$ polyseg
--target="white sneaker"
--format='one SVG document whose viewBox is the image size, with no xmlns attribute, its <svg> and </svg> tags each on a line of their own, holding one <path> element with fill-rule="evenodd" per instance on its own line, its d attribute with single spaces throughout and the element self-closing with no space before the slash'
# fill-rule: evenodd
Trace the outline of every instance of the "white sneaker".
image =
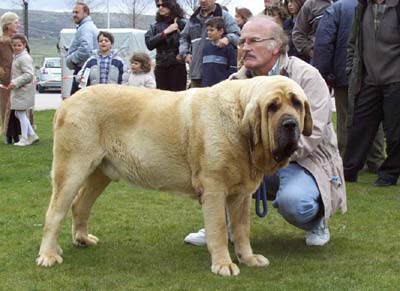
<svg viewBox="0 0 400 291">
<path fill-rule="evenodd" d="M 15 143 L 14 142 L 14 146 L 27 146 L 31 145 L 31 144 L 28 138 L 25 138 L 21 136 L 19 142 Z"/>
<path fill-rule="evenodd" d="M 190 244 L 198 246 L 203 246 L 207 244 L 205 229 L 203 228 L 202 230 L 201 228 L 198 232 L 189 234 L 185 237 L 184 242 Z"/>
<path fill-rule="evenodd" d="M 39 137 L 35 134 L 33 135 L 32 135 L 28 137 L 28 142 L 29 140 L 30 144 L 34 144 L 38 142 L 39 142 Z"/>
<path fill-rule="evenodd" d="M 306 231 L 306 245 L 311 246 L 322 246 L 329 242 L 330 238 L 330 233 L 328 227 L 325 222 L 325 218 L 322 218 L 315 228 L 309 231 Z"/>
</svg>

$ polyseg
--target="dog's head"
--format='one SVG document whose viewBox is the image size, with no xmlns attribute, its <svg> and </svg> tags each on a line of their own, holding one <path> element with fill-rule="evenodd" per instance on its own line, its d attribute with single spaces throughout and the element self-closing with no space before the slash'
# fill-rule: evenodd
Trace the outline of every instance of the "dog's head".
<svg viewBox="0 0 400 291">
<path fill-rule="evenodd" d="M 301 87 L 295 82 L 287 77 L 279 76 L 272 77 L 259 77 L 251 79 L 249 83 L 245 83 L 244 89 L 242 94 L 247 95 L 244 114 L 241 126 L 241 132 L 247 137 L 251 154 L 252 162 L 257 168 L 265 173 L 271 173 L 284 166 L 288 163 L 289 158 L 297 148 L 300 135 L 310 136 L 312 132 L 312 121 L 309 103 Z"/>
</svg>

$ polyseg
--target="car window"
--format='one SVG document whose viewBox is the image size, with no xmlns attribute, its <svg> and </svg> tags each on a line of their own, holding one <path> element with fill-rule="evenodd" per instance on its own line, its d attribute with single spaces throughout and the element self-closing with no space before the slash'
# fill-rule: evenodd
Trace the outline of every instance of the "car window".
<svg viewBox="0 0 400 291">
<path fill-rule="evenodd" d="M 46 68 L 60 68 L 61 66 L 60 61 L 59 59 L 56 59 L 52 60 L 48 60 L 45 65 Z"/>
</svg>

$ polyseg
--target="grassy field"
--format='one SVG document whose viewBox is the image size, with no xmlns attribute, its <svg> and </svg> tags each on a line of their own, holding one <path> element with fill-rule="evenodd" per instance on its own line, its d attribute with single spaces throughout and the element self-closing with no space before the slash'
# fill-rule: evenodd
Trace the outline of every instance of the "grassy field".
<svg viewBox="0 0 400 291">
<path fill-rule="evenodd" d="M 123 182 L 112 184 L 96 203 L 91 218 L 90 231 L 101 239 L 97 247 L 83 249 L 74 247 L 71 242 L 71 219 L 69 214 L 64 222 L 60 236 L 60 243 L 64 251 L 64 263 L 50 269 L 38 268 L 34 262 L 40 243 L 45 212 L 48 205 L 51 192 L 49 171 L 51 166 L 52 152 L 51 122 L 55 111 L 36 112 L 35 119 L 41 143 L 31 147 L 21 148 L 0 144 L 0 290 L 322 290 L 399 290 L 400 282 L 400 187 L 380 188 L 371 186 L 376 176 L 366 173 L 361 174 L 359 183 L 347 185 L 349 210 L 345 215 L 337 214 L 330 220 L 331 242 L 323 248 L 305 247 L 304 232 L 287 224 L 269 204 L 270 212 L 266 218 L 259 219 L 253 213 L 251 239 L 254 251 L 267 256 L 272 264 L 266 268 L 251 268 L 241 265 L 241 275 L 233 278 L 223 278 L 210 273 L 210 259 L 206 247 L 196 247 L 184 244 L 183 239 L 187 233 L 197 230 L 202 224 L 201 210 L 197 202 L 186 198 L 163 193 L 132 188 Z"/>
</svg>

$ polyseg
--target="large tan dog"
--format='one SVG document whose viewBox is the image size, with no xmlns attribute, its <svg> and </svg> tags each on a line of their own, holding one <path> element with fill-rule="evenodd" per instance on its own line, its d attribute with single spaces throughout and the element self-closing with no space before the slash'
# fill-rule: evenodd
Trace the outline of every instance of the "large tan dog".
<svg viewBox="0 0 400 291">
<path fill-rule="evenodd" d="M 52 197 L 47 211 L 43 237 L 37 261 L 38 265 L 46 267 L 62 262 L 62 251 L 57 240 L 62 221 L 72 204 L 73 225 L 72 230 L 73 242 L 77 245 L 97 245 L 98 238 L 88 233 L 88 221 L 92 205 L 111 180 L 125 179 L 134 184 L 145 188 L 184 193 L 201 201 L 208 245 L 212 262 L 211 271 L 221 275 L 239 275 L 239 268 L 232 261 L 229 254 L 225 215 L 225 208 L 229 214 L 235 251 L 239 261 L 249 266 L 266 266 L 269 262 L 264 256 L 253 254 L 249 239 L 250 210 L 251 194 L 257 189 L 265 173 L 272 173 L 287 164 L 288 158 L 296 148 L 300 134 L 311 135 L 312 124 L 309 106 L 303 91 L 295 82 L 285 77 L 259 77 L 248 80 L 226 81 L 210 88 L 192 89 L 180 93 L 113 85 L 96 85 L 80 91 L 64 102 L 57 112 L 54 123 L 54 141 L 52 173 Z"/>
</svg>

